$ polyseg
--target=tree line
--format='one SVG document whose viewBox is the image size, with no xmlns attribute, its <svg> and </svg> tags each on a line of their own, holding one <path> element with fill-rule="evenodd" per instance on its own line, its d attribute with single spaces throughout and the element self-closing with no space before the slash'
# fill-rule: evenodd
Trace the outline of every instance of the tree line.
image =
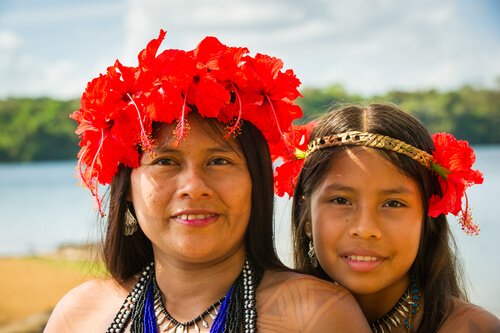
<svg viewBox="0 0 500 333">
<path fill-rule="evenodd" d="M 472 144 L 500 144 L 500 89 L 489 89 L 464 86 L 456 90 L 443 92 L 434 89 L 418 91 L 391 91 L 381 95 L 371 96 L 364 96 L 348 93 L 341 85 L 338 84 L 323 88 L 304 88 L 301 92 L 303 96 L 298 102 L 305 113 L 300 123 L 307 122 L 334 107 L 348 103 L 390 102 L 396 104 L 422 121 L 431 133 L 442 131 L 450 132 L 460 139 L 466 139 Z M 79 100 L 58 100 L 45 98 L 9 98 L 0 100 L 0 162 L 56 160 L 74 159 L 78 150 L 78 139 L 74 132 L 76 124 L 68 115 L 79 108 Z"/>
</svg>

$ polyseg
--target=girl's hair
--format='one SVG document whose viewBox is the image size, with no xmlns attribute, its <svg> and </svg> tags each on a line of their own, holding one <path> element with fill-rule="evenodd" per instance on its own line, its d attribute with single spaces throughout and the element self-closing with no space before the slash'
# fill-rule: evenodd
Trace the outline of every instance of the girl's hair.
<svg viewBox="0 0 500 333">
<path fill-rule="evenodd" d="M 423 312 L 423 319 L 417 332 L 435 332 L 452 309 L 452 296 L 467 300 L 459 275 L 460 266 L 453 250 L 457 249 L 444 214 L 436 218 L 432 218 L 427 215 L 429 199 L 434 194 L 441 194 L 437 176 L 419 163 L 404 155 L 380 148 L 379 152 L 395 166 L 418 184 L 424 205 L 424 219 L 418 252 L 414 262 L 410 269 L 410 273 L 416 276 L 423 294 L 424 305 Z M 415 118 L 391 104 L 371 104 L 366 106 L 348 105 L 328 113 L 321 117 L 311 135 L 311 140 L 329 135 L 351 131 L 367 132 L 384 135 L 400 140 L 432 154 L 433 146 L 432 139 L 425 127 Z M 321 267 L 313 268 L 307 255 L 309 239 L 305 234 L 305 224 L 310 218 L 310 195 L 322 181 L 326 175 L 329 163 L 338 153 L 346 150 L 345 145 L 317 151 L 308 156 L 298 179 L 293 197 L 292 214 L 292 231 L 295 268 L 307 273 L 316 275 L 325 279 L 330 279 Z"/>
<path fill-rule="evenodd" d="M 273 241 L 273 174 L 271 158 L 267 143 L 261 132 L 249 122 L 243 121 L 241 132 L 233 142 L 225 141 L 228 145 L 239 146 L 245 158 L 252 182 L 251 209 L 250 219 L 245 238 L 247 254 L 257 269 L 288 270 L 278 258 Z M 121 166 L 111 183 L 109 198 L 109 212 L 107 222 L 107 228 L 103 245 L 103 255 L 105 264 L 112 277 L 118 281 L 123 281 L 137 274 L 148 264 L 153 261 L 153 255 L 152 244 L 140 228 L 130 237 L 123 234 L 125 215 L 127 204 L 127 195 L 130 189 L 131 168 Z M 212 135 L 217 140 L 223 140 L 224 132 L 223 124 L 212 118 L 203 118 L 202 122 L 206 125 L 207 135 Z"/>
</svg>

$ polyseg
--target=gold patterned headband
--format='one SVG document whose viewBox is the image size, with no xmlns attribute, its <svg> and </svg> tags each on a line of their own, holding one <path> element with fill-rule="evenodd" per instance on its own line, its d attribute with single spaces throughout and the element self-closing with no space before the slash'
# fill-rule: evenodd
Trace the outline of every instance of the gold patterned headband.
<svg viewBox="0 0 500 333">
<path fill-rule="evenodd" d="M 434 159 L 432 155 L 424 151 L 414 147 L 400 140 L 383 135 L 365 132 L 353 131 L 348 132 L 317 138 L 309 143 L 306 153 L 306 158 L 316 151 L 324 148 L 347 145 L 352 145 L 363 146 L 386 149 L 405 155 L 411 158 L 427 168 L 431 170 L 434 163 Z"/>
</svg>

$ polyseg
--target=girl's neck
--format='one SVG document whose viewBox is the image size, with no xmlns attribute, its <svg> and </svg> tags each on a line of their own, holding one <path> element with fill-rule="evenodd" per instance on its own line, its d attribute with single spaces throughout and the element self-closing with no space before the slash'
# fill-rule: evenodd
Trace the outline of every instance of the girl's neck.
<svg viewBox="0 0 500 333">
<path fill-rule="evenodd" d="M 379 291 L 369 294 L 354 294 L 354 295 L 364 314 L 367 320 L 370 324 L 376 320 L 382 317 L 386 314 L 396 305 L 398 301 L 405 292 L 410 284 L 410 279 L 409 277 L 401 279 L 395 283 Z"/>
<path fill-rule="evenodd" d="M 226 258 L 214 262 L 197 264 L 189 264 L 173 261 L 169 258 L 160 257 L 155 259 L 155 267 L 156 279 L 165 301 L 165 306 L 172 316 L 179 321 L 187 321 L 192 319 L 201 313 L 210 305 L 224 295 L 238 277 L 242 270 L 245 259 L 245 252 L 243 249 L 237 251 Z"/>
</svg>

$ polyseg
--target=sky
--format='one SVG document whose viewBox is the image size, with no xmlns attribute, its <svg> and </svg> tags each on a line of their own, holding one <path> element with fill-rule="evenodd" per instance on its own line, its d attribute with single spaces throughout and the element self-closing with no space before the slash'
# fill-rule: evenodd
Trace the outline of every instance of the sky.
<svg viewBox="0 0 500 333">
<path fill-rule="evenodd" d="M 370 95 L 386 92 L 393 89 L 404 90 L 430 89 L 451 90 L 467 84 L 482 87 L 500 87 L 500 0 L 420 0 L 212 0 L 0 0 L 0 98 L 47 96 L 60 99 L 79 98 L 88 81 L 102 73 L 117 59 L 127 66 L 137 66 L 137 54 L 162 28 L 168 32 L 161 48 L 193 49 L 207 35 L 217 36 L 225 45 L 248 47 L 251 53 L 266 53 L 282 59 L 286 68 L 292 68 L 304 87 L 326 87 L 340 82 L 350 93 Z"/>
</svg>

